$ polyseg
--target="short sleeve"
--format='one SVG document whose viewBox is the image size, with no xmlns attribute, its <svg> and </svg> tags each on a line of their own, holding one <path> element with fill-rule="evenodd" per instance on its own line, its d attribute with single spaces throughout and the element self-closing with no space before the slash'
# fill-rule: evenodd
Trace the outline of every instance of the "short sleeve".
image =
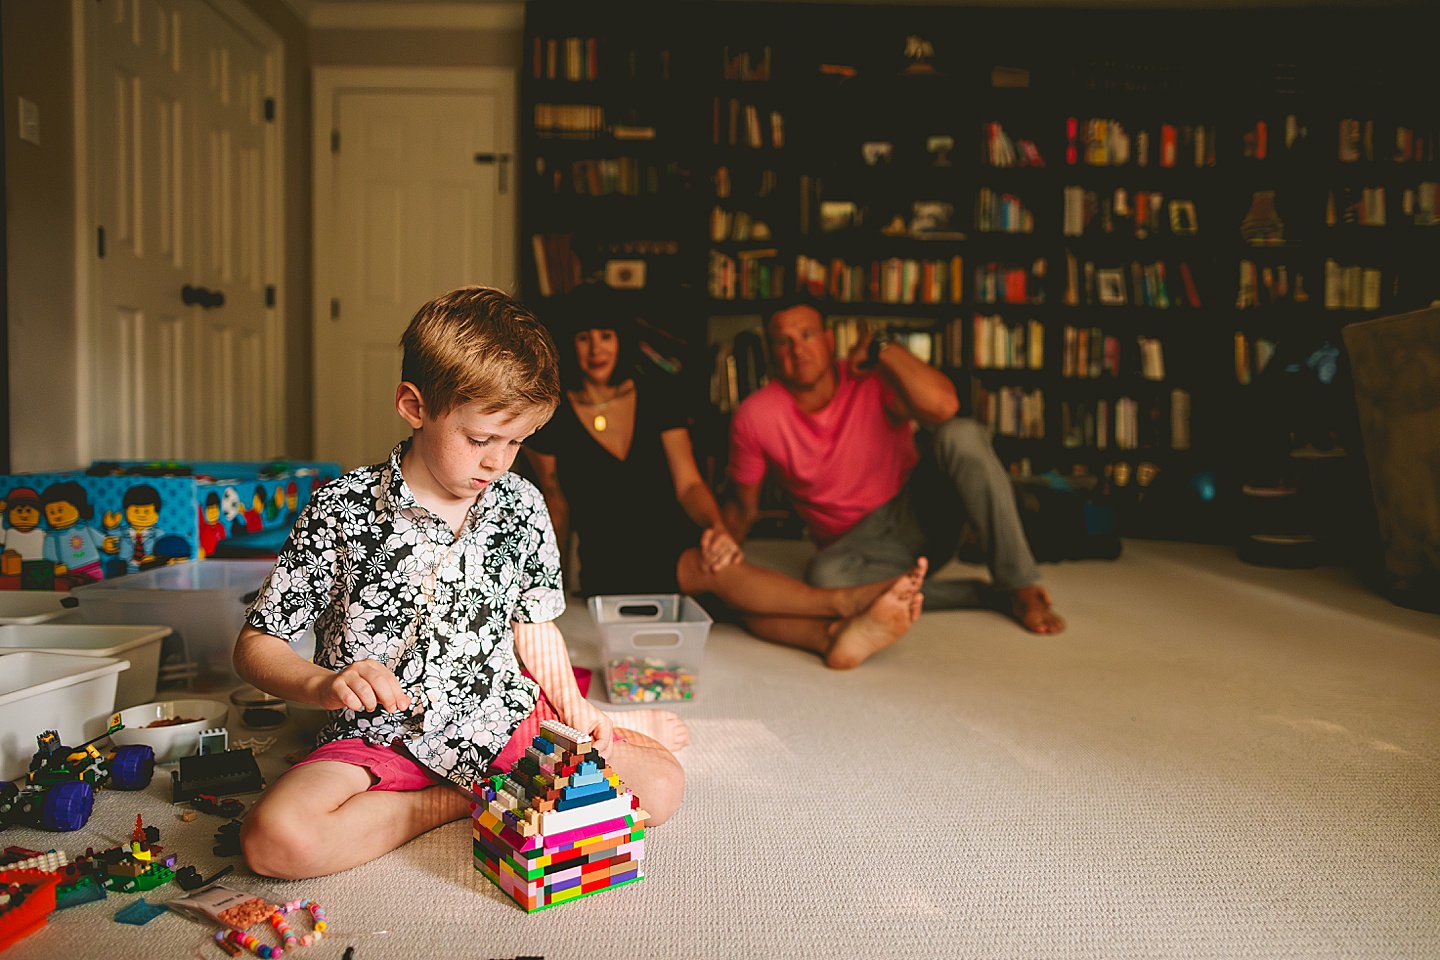
<svg viewBox="0 0 1440 960">
<path fill-rule="evenodd" d="M 292 643 L 311 627 L 330 603 L 339 565 L 341 538 L 336 517 L 323 506 L 324 500 L 317 498 L 310 501 L 301 511 L 273 568 L 245 613 L 246 624 Z"/>
<path fill-rule="evenodd" d="M 653 374 L 644 378 L 638 387 L 645 393 L 649 408 L 653 411 L 657 434 L 672 429 L 690 427 L 694 419 L 694 412 L 671 376 Z"/>
<path fill-rule="evenodd" d="M 767 466 L 764 450 L 755 428 L 757 403 L 751 401 L 758 398 L 760 394 L 753 394 L 737 407 L 732 416 L 730 432 L 729 473 L 736 482 L 746 486 L 754 486 L 760 484 L 764 478 Z"/>
<path fill-rule="evenodd" d="M 520 561 L 520 592 L 512 618 L 515 622 L 536 623 L 552 621 L 564 613 L 565 603 L 559 551 L 548 511 L 538 489 L 527 481 L 521 487 L 520 503 L 522 528 L 531 531 L 528 547 Z"/>
</svg>

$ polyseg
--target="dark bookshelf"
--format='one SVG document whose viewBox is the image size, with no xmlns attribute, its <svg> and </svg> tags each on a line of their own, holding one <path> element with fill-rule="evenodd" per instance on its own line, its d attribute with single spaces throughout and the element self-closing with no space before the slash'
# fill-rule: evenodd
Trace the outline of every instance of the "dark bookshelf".
<svg viewBox="0 0 1440 960">
<path fill-rule="evenodd" d="M 1349 322 L 1425 306 L 1440 293 L 1439 117 L 1434 59 L 1404 55 L 1409 36 L 1435 36 L 1436 18 L 1427 4 L 1306 8 L 1304 30 L 1291 9 L 1104 9 L 738 2 L 580 4 L 564 0 L 530 0 L 521 91 L 523 291 L 540 313 L 561 308 L 569 282 L 605 278 L 614 261 L 643 261 L 644 288 L 614 291 L 643 312 L 657 375 L 677 377 L 700 411 L 695 444 L 714 481 L 723 481 L 727 413 L 759 376 L 755 336 L 769 299 L 808 281 L 826 303 L 842 344 L 860 317 L 902 331 L 955 381 L 965 412 L 991 424 L 998 454 L 1013 470 L 1093 476 L 1123 504 L 1124 533 L 1225 540 L 1243 531 L 1247 489 L 1293 487 L 1311 459 L 1361 461 L 1341 329 Z M 571 261 L 548 263 L 549 289 L 542 289 L 531 237 L 566 236 Z M 542 104 L 583 106 L 552 127 Z M 560 59 L 550 78 L 550 39 Z"/>
</svg>

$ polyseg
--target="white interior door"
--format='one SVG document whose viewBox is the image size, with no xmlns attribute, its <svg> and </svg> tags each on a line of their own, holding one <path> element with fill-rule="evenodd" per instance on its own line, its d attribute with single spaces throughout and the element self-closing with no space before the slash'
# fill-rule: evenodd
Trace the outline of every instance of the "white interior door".
<svg viewBox="0 0 1440 960">
<path fill-rule="evenodd" d="M 265 98 L 273 92 L 274 56 L 224 14 L 202 0 L 100 0 L 85 5 L 87 207 L 95 232 L 90 306 L 85 320 L 81 377 L 90 457 L 99 458 L 262 458 L 280 453 L 278 402 L 266 392 L 283 392 L 278 312 L 265 304 L 280 241 L 275 207 L 269 202 L 277 134 L 265 119 Z"/>
<path fill-rule="evenodd" d="M 398 341 L 415 310 L 428 299 L 464 284 L 487 284 L 515 291 L 514 171 L 507 167 L 513 139 L 513 77 L 507 70 L 377 72 L 352 76 L 317 76 L 316 266 L 316 454 L 348 468 L 378 461 L 408 432 L 393 406 L 402 361 Z"/>
</svg>

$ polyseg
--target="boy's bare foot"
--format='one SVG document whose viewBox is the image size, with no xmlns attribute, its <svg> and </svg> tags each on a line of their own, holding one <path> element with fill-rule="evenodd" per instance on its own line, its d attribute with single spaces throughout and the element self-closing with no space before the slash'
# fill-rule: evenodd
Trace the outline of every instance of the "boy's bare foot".
<svg viewBox="0 0 1440 960">
<path fill-rule="evenodd" d="M 923 601 L 921 588 L 929 561 L 922 556 L 910 571 L 895 582 L 857 616 L 836 622 L 834 638 L 825 658 L 827 666 L 836 669 L 852 669 L 877 652 L 898 640 L 919 617 Z"/>
<path fill-rule="evenodd" d="M 1034 584 L 1011 591 L 1011 615 L 1028 630 L 1040 634 L 1054 634 L 1064 631 L 1065 621 L 1054 613 L 1051 607 L 1051 599 L 1046 588 L 1037 584 Z"/>
<path fill-rule="evenodd" d="M 690 738 L 688 727 L 674 712 L 666 710 L 634 710 L 607 714 L 617 728 L 636 731 L 649 737 L 672 752 L 677 752 L 689 744 Z"/>
</svg>

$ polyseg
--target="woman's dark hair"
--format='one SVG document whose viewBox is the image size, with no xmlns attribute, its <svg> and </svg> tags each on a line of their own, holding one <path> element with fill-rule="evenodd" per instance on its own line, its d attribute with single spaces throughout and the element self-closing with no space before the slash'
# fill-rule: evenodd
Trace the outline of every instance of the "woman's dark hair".
<svg viewBox="0 0 1440 960">
<path fill-rule="evenodd" d="M 583 383 L 574 341 L 577 334 L 591 329 L 614 330 L 618 341 L 617 361 L 610 382 L 616 385 L 638 374 L 639 358 L 637 314 L 623 294 L 597 283 L 580 284 L 564 297 L 557 297 L 540 312 L 540 317 L 549 329 L 556 343 L 560 366 L 561 383 L 567 389 L 579 389 Z"/>
</svg>

